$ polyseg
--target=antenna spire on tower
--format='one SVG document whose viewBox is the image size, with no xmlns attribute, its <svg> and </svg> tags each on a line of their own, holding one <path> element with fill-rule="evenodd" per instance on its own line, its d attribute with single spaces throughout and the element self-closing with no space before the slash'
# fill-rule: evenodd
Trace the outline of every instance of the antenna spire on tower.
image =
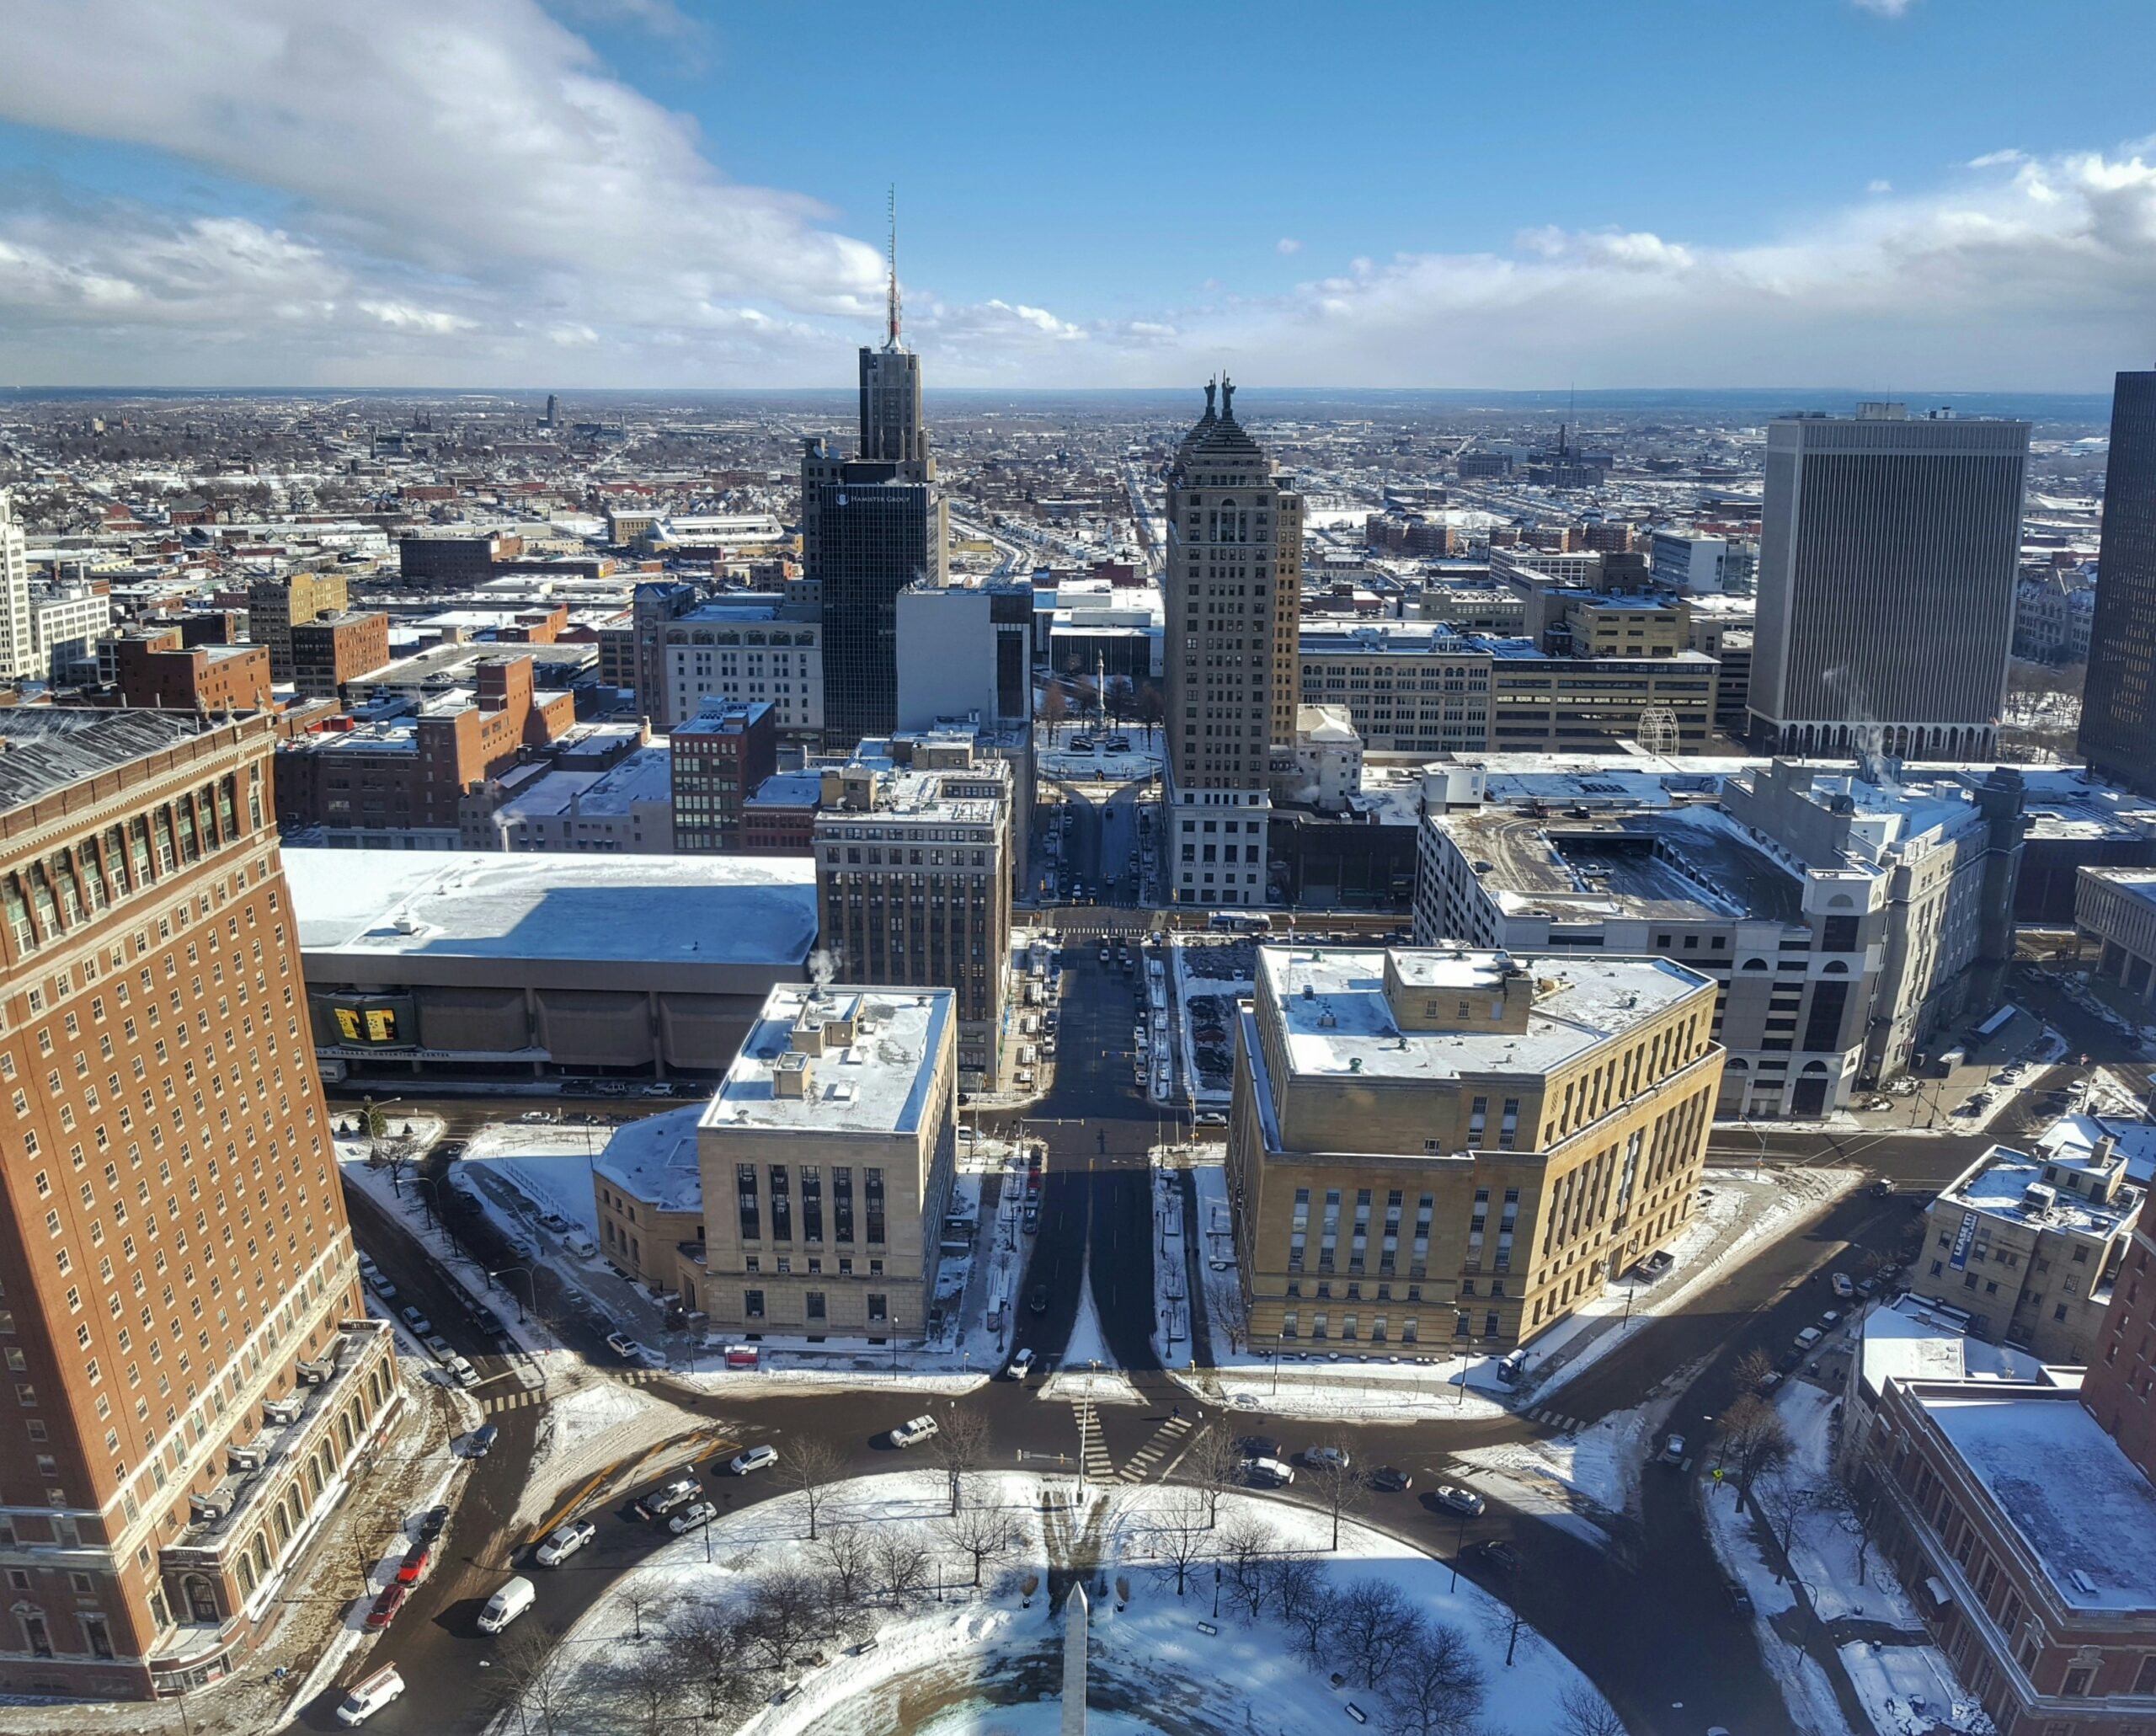
<svg viewBox="0 0 2156 1736">
<path fill-rule="evenodd" d="M 895 260 L 895 184 L 889 188 L 888 198 L 889 229 L 889 270 L 887 347 L 895 350 L 899 347 L 901 323 L 901 304 Z"/>
</svg>

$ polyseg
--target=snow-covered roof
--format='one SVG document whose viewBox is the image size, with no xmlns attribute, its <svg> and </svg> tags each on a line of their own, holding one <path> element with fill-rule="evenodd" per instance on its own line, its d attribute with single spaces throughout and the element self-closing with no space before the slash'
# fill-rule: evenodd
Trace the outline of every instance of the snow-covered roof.
<svg viewBox="0 0 2156 1736">
<path fill-rule="evenodd" d="M 1519 955 L 1450 949 L 1399 949 L 1395 955 L 1403 982 L 1412 986 L 1485 990 L 1502 983 L 1508 963 L 1537 980 L 1534 998 L 1523 1031 L 1402 1029 L 1385 991 L 1386 953 L 1381 949 L 1268 946 L 1258 949 L 1258 991 L 1270 1002 L 1284 1033 L 1289 1063 L 1295 1074 L 1431 1082 L 1476 1073 L 1541 1073 L 1562 1065 L 1710 985 L 1710 979 L 1660 957 L 1588 959 L 1569 953 Z"/>
<path fill-rule="evenodd" d="M 2127 1541 L 2156 1537 L 2156 1488 L 2071 1393 L 2025 1391 L 1988 1395 L 1920 1392 L 1919 1399 L 1932 1424 L 1994 1499 L 2002 1519 L 2023 1537 L 2063 1601 L 2075 1609 L 2110 1610 L 2156 1610 L 2156 1552 Z"/>
<path fill-rule="evenodd" d="M 1862 1319 L 1860 1377 L 1875 1399 L 1892 1380 L 1993 1380 L 2047 1385 L 2051 1380 L 2042 1364 L 2029 1354 L 1969 1336 L 1969 1317 L 1957 1310 L 1913 1295 L 1874 1305 Z"/>
<path fill-rule="evenodd" d="M 691 1211 L 701 1209 L 702 1195 L 696 1129 L 706 1110 L 701 1104 L 640 1119 L 622 1126 L 613 1135 L 594 1166 L 595 1174 L 611 1182 L 637 1199 L 664 1211 Z"/>
<path fill-rule="evenodd" d="M 805 857 L 510 854 L 302 848 L 282 852 L 304 952 L 389 956 L 409 955 L 798 966 L 813 945 L 818 925 L 813 861 Z"/>
<path fill-rule="evenodd" d="M 2108 1136 L 2115 1141 L 2115 1149 L 2125 1157 L 2128 1180 L 2145 1188 L 2156 1182 L 2156 1123 L 2075 1113 L 2058 1119 L 2036 1137 L 2037 1153 L 2052 1163 L 2086 1166 L 2099 1140 Z"/>
<path fill-rule="evenodd" d="M 942 1050 L 953 1040 L 955 996 L 950 989 L 796 985 L 773 987 L 719 1089 L 701 1115 L 703 1128 L 812 1132 L 819 1135 L 918 1133 L 926 1119 Z M 798 1027 L 851 1025 L 851 1041 L 805 1055 L 797 1039 Z M 798 1096 L 781 1092 L 781 1074 L 803 1074 Z"/>
</svg>

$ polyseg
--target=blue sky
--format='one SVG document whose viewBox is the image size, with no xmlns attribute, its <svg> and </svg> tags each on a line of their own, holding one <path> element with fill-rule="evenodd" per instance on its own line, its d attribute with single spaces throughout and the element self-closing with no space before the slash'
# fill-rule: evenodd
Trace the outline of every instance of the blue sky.
<svg viewBox="0 0 2156 1736">
<path fill-rule="evenodd" d="M 380 0 L 341 11 L 261 0 L 16 0 L 0 80 L 0 383 L 751 385 L 837 384 L 877 322 L 884 186 L 897 182 L 910 334 L 944 383 L 1149 386 L 1219 366 L 1279 384 L 1468 386 L 1830 384 L 2085 390 L 2156 355 L 2156 10 L 2147 4 L 1783 0 L 1770 3 L 1151 6 L 670 4 L 661 0 Z"/>
</svg>

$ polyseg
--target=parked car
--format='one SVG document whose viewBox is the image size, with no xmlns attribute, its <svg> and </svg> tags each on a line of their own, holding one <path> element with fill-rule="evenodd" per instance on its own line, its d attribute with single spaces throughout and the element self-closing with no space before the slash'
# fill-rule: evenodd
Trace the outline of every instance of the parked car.
<svg viewBox="0 0 2156 1736">
<path fill-rule="evenodd" d="M 535 1559 L 541 1566 L 552 1567 L 558 1565 L 593 1541 L 596 1535 L 596 1526 L 590 1520 L 574 1520 L 558 1528 L 541 1543 L 535 1553 Z"/>
<path fill-rule="evenodd" d="M 432 1322 L 415 1306 L 408 1306 L 402 1311 L 402 1317 L 413 1333 L 423 1339 L 433 1331 Z"/>
<path fill-rule="evenodd" d="M 403 1694 L 406 1685 L 394 1664 L 383 1665 L 351 1687 L 335 1711 L 339 1723 L 354 1728 Z"/>
<path fill-rule="evenodd" d="M 397 1583 L 409 1587 L 420 1582 L 431 1567 L 433 1556 L 431 1546 L 423 1543 L 409 1550 L 401 1562 L 396 1576 Z"/>
<path fill-rule="evenodd" d="M 1740 1616 L 1748 1616 L 1753 1613 L 1753 1605 L 1748 1592 L 1741 1585 L 1734 1582 L 1726 1582 L 1724 1588 L 1725 1599 L 1732 1612 Z"/>
<path fill-rule="evenodd" d="M 467 1456 L 479 1458 L 487 1456 L 498 1440 L 499 1434 L 499 1425 L 489 1423 L 483 1425 L 467 1438 Z"/>
<path fill-rule="evenodd" d="M 408 1594 L 409 1587 L 400 1583 L 393 1583 L 383 1588 L 372 1602 L 365 1618 L 364 1626 L 377 1631 L 387 1627 L 394 1619 Z"/>
<path fill-rule="evenodd" d="M 1452 1485 L 1440 1485 L 1434 1490 L 1434 1498 L 1438 1504 L 1451 1511 L 1468 1516 L 1480 1515 L 1486 1508 L 1485 1498 L 1478 1493 L 1463 1487 Z"/>
<path fill-rule="evenodd" d="M 1508 1573 L 1516 1570 L 1521 1562 L 1516 1549 L 1502 1540 L 1486 1539 L 1471 1545 L 1466 1553 L 1495 1570 Z"/>
<path fill-rule="evenodd" d="M 1673 1434 L 1667 1438 L 1656 1461 L 1666 1466 L 1678 1467 L 1683 1465 L 1687 1453 L 1687 1443 L 1685 1436 Z"/>
<path fill-rule="evenodd" d="M 1251 1458 L 1244 1466 L 1246 1478 L 1255 1486 L 1264 1488 L 1282 1488 L 1294 1483 L 1296 1473 L 1293 1466 L 1276 1458 L 1267 1456 Z"/>
<path fill-rule="evenodd" d="M 1199 1113 L 1195 1119 L 1195 1124 L 1201 1126 L 1215 1127 L 1226 1126 L 1227 1118 L 1225 1113 L 1214 1109 Z"/>
<path fill-rule="evenodd" d="M 768 1445 L 760 1445 L 744 1450 L 729 1461 L 727 1468 L 730 1474 L 739 1477 L 776 1467 L 779 1458 L 777 1449 Z"/>
<path fill-rule="evenodd" d="M 888 1438 L 892 1446 L 903 1450 L 924 1442 L 934 1437 L 940 1430 L 934 1417 L 924 1414 L 895 1426 L 889 1430 Z"/>
<path fill-rule="evenodd" d="M 642 1349 L 636 1341 L 618 1332 L 607 1333 L 606 1343 L 608 1349 L 619 1357 L 632 1362 L 642 1361 Z"/>
<path fill-rule="evenodd" d="M 1281 1452 L 1279 1444 L 1272 1438 L 1261 1435 L 1250 1435 L 1244 1438 L 1238 1443 L 1246 1457 L 1254 1459 L 1279 1458 Z"/>
<path fill-rule="evenodd" d="M 1846 1300 L 1854 1296 L 1855 1287 L 1852 1279 L 1845 1273 L 1835 1272 L 1831 1276 L 1830 1284 L 1834 1294 L 1838 1297 Z"/>
<path fill-rule="evenodd" d="M 446 1365 L 452 1376 L 460 1386 L 468 1389 L 479 1384 L 480 1377 L 475 1366 L 462 1355 L 452 1353 L 446 1359 Z"/>
<path fill-rule="evenodd" d="M 437 1540 L 446 1528 L 451 1514 L 451 1509 L 445 1504 L 429 1509 L 419 1519 L 418 1532 L 421 1541 L 430 1543 Z"/>
<path fill-rule="evenodd" d="M 1370 1474 L 1370 1483 L 1374 1489 L 1386 1493 L 1405 1492 L 1412 1488 L 1412 1475 L 1405 1470 L 1391 1466 L 1380 1466 Z"/>
<path fill-rule="evenodd" d="M 1315 1469 L 1347 1469 L 1350 1462 L 1349 1456 L 1344 1449 L 1331 1445 L 1314 1445 L 1305 1450 L 1301 1456 L 1303 1464 Z"/>
<path fill-rule="evenodd" d="M 447 1340 L 437 1333 L 428 1333 L 424 1338 L 424 1347 L 438 1359 L 446 1361 L 454 1353 Z"/>
<path fill-rule="evenodd" d="M 367 1281 L 384 1303 L 393 1302 L 398 1293 L 395 1285 L 377 1270 L 367 1277 Z"/>
<path fill-rule="evenodd" d="M 707 1525 L 718 1515 L 715 1504 L 707 1501 L 699 1501 L 674 1514 L 668 1521 L 668 1528 L 673 1535 L 679 1536 Z"/>
</svg>

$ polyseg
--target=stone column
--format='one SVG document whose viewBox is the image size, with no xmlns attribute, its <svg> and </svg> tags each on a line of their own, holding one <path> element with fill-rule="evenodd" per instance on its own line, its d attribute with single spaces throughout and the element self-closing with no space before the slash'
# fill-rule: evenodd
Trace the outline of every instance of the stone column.
<svg viewBox="0 0 2156 1736">
<path fill-rule="evenodd" d="M 1060 1736 L 1084 1736 L 1087 1728 L 1086 1697 L 1087 1687 L 1089 1604 L 1081 1584 L 1074 1584 L 1065 1606 L 1065 1629 L 1061 1695 Z"/>
</svg>

